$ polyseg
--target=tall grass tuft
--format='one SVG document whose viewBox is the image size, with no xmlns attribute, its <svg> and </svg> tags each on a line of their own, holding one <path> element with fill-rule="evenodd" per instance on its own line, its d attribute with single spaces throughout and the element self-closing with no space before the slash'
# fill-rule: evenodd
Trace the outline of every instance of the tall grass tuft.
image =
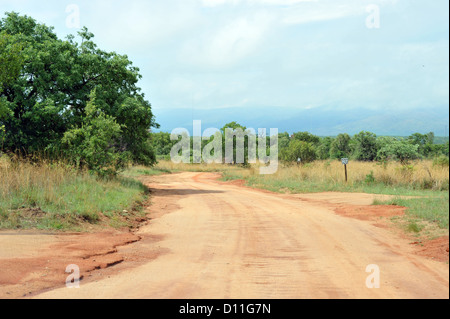
<svg viewBox="0 0 450 319">
<path fill-rule="evenodd" d="M 94 223 L 100 220 L 102 214 L 109 213 L 121 212 L 132 207 L 137 203 L 144 200 L 145 187 L 139 182 L 122 178 L 114 179 L 100 179 L 86 171 L 79 171 L 61 162 L 49 162 L 44 160 L 36 162 L 14 159 L 3 156 L 0 160 L 0 228 L 25 228 L 29 227 L 62 229 L 81 222 L 87 222 Z M 33 219 L 36 215 L 40 218 Z M 33 212 L 31 217 L 29 211 Z"/>
</svg>

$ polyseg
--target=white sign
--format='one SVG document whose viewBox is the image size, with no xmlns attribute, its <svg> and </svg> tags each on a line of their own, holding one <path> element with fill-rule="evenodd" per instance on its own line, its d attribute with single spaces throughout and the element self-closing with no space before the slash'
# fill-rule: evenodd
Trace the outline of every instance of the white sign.
<svg viewBox="0 0 450 319">
<path fill-rule="evenodd" d="M 342 164 L 345 165 L 347 165 L 349 163 L 349 159 L 347 158 L 343 158 L 342 160 Z"/>
</svg>

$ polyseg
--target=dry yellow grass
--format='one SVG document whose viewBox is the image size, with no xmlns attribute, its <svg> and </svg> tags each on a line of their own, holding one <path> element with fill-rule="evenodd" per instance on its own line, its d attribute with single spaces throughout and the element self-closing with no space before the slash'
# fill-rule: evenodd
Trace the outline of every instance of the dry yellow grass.
<svg viewBox="0 0 450 319">
<path fill-rule="evenodd" d="M 449 180 L 449 167 L 433 165 L 431 160 L 412 162 L 409 166 L 404 166 L 396 162 L 385 163 L 363 162 L 351 161 L 348 166 L 348 187 L 363 184 L 382 184 L 388 186 L 401 186 L 412 187 L 417 189 L 448 190 Z M 337 161 L 317 161 L 313 163 L 302 165 L 294 165 L 288 166 L 280 164 L 278 171 L 274 174 L 265 176 L 259 174 L 259 166 L 253 165 L 248 169 L 237 166 L 218 164 L 176 164 L 169 161 L 162 161 L 158 163 L 157 168 L 172 171 L 218 171 L 224 173 L 224 178 L 240 178 L 248 180 L 253 180 L 256 184 L 258 180 L 269 180 L 275 185 L 289 184 L 289 181 L 295 181 L 310 182 L 325 185 L 342 184 L 345 180 L 344 168 L 341 162 Z"/>
<path fill-rule="evenodd" d="M 423 189 L 432 189 L 439 190 L 448 188 L 449 178 L 449 167 L 443 167 L 433 166 L 431 161 L 416 162 L 408 166 L 403 166 L 397 163 L 391 163 L 383 164 L 363 162 L 351 162 L 348 166 L 348 184 L 350 186 L 364 182 L 379 182 L 385 185 L 413 185 Z M 320 183 L 342 183 L 345 179 L 344 168 L 342 164 L 336 161 L 330 162 L 325 161 L 304 165 L 280 168 L 276 174 L 271 178 L 283 180 L 288 179 L 308 180 Z"/>
<path fill-rule="evenodd" d="M 138 181 L 122 178 L 110 180 L 97 179 L 96 176 L 87 172 L 79 171 L 61 162 L 52 163 L 41 161 L 37 164 L 22 160 L 11 160 L 6 157 L 0 157 L 0 228 L 12 228 L 35 227 L 49 229 L 60 229 L 77 227 L 79 221 L 98 222 L 100 214 L 108 215 L 114 223 L 118 218 L 118 214 L 124 210 L 130 211 L 145 199 L 145 187 Z M 23 214 L 30 209 L 35 209 L 42 218 L 32 223 L 28 217 Z"/>
<path fill-rule="evenodd" d="M 61 164 L 48 164 L 44 163 L 36 164 L 29 163 L 22 161 L 12 161 L 6 157 L 0 157 L 0 198 L 6 199 L 14 194 L 31 189 L 37 189 L 44 190 L 48 198 L 50 198 L 55 188 L 56 188 L 69 178 L 76 175 L 74 171 Z"/>
</svg>

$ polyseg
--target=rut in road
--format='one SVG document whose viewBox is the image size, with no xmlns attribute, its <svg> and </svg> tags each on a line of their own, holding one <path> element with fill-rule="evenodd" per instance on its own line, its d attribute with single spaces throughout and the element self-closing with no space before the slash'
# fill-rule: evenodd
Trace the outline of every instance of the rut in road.
<svg viewBox="0 0 450 319">
<path fill-rule="evenodd" d="M 448 280 L 449 269 L 447 264 L 433 261 L 412 254 L 408 242 L 387 229 L 376 227 L 365 221 L 342 217 L 336 214 L 326 205 L 300 199 L 293 195 L 276 194 L 219 182 L 215 173 L 182 173 L 153 177 L 147 181 L 153 192 L 153 201 L 155 205 L 151 207 L 156 218 L 140 230 L 140 235 L 162 236 L 162 241 L 156 243 L 167 252 L 156 259 L 136 268 L 122 271 L 115 275 L 95 282 L 82 283 L 80 289 L 58 289 L 37 296 L 37 298 L 176 298 L 198 299 L 209 298 L 245 298 L 258 299 L 285 298 L 289 299 L 318 298 L 448 298 L 449 292 Z M 367 265 L 378 265 L 380 272 L 380 289 L 370 289 L 366 287 Z M 175 208 L 169 213 L 164 210 L 165 204 Z M 135 243 L 138 250 L 141 243 Z"/>
</svg>

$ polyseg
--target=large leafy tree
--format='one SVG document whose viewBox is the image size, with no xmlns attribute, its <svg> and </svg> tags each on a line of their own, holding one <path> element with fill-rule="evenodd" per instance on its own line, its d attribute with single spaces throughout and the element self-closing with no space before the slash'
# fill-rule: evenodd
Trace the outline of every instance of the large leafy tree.
<svg viewBox="0 0 450 319">
<path fill-rule="evenodd" d="M 285 132 L 283 133 L 279 133 L 278 138 L 279 150 L 284 149 L 288 147 L 290 142 L 290 138 L 289 133 Z"/>
<path fill-rule="evenodd" d="M 435 134 L 433 132 L 429 132 L 431 133 L 425 134 L 415 133 L 408 137 L 408 141 L 412 144 L 418 146 L 418 150 L 420 154 L 426 157 L 432 154 L 433 152 L 433 147 L 435 138 Z"/>
<path fill-rule="evenodd" d="M 80 127 L 72 128 L 65 133 L 61 143 L 67 147 L 66 152 L 70 155 L 70 159 L 72 163 L 81 168 L 86 168 L 97 173 L 101 176 L 108 176 L 113 175 L 120 169 L 124 168 L 126 164 L 129 160 L 130 152 L 126 151 L 121 151 L 117 142 L 120 138 L 122 131 L 121 127 L 113 117 L 104 114 L 96 105 L 96 93 L 95 91 L 90 95 L 90 100 L 86 107 L 86 114 Z"/>
<path fill-rule="evenodd" d="M 330 150 L 330 154 L 331 158 L 335 159 L 339 159 L 349 157 L 351 152 L 351 149 L 350 144 L 351 138 L 348 134 L 344 133 L 343 134 L 339 134 L 334 140 L 331 145 Z"/>
<path fill-rule="evenodd" d="M 172 137 L 170 133 L 163 132 L 159 132 L 157 133 L 152 133 L 151 139 L 151 143 L 152 143 L 156 154 L 158 155 L 162 155 L 166 156 L 170 155 L 171 150 L 172 148 L 176 143 L 176 141 L 171 141 L 170 137 Z"/>
<path fill-rule="evenodd" d="M 303 163 L 309 163 L 314 161 L 317 157 L 316 150 L 313 144 L 304 141 L 298 140 L 292 140 L 288 148 L 282 151 L 281 155 L 281 159 L 287 162 L 296 162 L 300 158 Z"/>
<path fill-rule="evenodd" d="M 318 147 L 317 148 L 317 155 L 320 160 L 326 160 L 330 158 L 330 152 L 332 143 L 333 145 L 334 139 L 331 137 L 324 137 L 320 139 L 320 143 Z"/>
<path fill-rule="evenodd" d="M 23 57 L 21 53 L 22 49 L 21 45 L 13 41 L 12 37 L 4 32 L 0 32 L 0 94 L 3 90 L 3 87 L 12 83 L 19 75 L 23 65 Z M 5 98 L 0 98 L 0 121 L 5 118 L 12 113 L 7 102 Z M 4 129 L 4 125 L 0 126 Z"/>
<path fill-rule="evenodd" d="M 9 36 L 10 41 L 20 44 L 23 60 L 19 78 L 4 85 L 0 97 L 6 101 L 11 114 L 2 120 L 6 128 L 5 148 L 14 151 L 18 149 L 29 152 L 44 151 L 60 151 L 62 137 L 69 130 L 83 125 L 86 114 L 86 108 L 91 92 L 96 91 L 96 106 L 103 113 L 115 121 L 121 128 L 120 136 L 116 139 L 119 144 L 118 149 L 131 152 L 133 161 L 145 164 L 154 163 L 154 155 L 149 142 L 150 128 L 159 126 L 155 123 L 150 104 L 145 98 L 137 84 L 141 76 L 138 68 L 134 67 L 127 56 L 101 50 L 93 41 L 93 35 L 85 27 L 78 34 L 80 41 L 76 41 L 74 36 L 68 36 L 66 40 L 59 39 L 52 28 L 38 23 L 34 19 L 14 13 L 8 13 L 0 22 L 0 34 Z"/>
<path fill-rule="evenodd" d="M 354 136 L 352 140 L 353 145 L 354 159 L 362 161 L 372 161 L 376 159 L 379 148 L 379 146 L 377 142 L 377 138 L 376 134 L 366 131 L 362 131 Z"/>
<path fill-rule="evenodd" d="M 319 145 L 320 141 L 320 138 L 308 132 L 298 132 L 293 134 L 293 138 L 294 140 L 303 141 L 309 143 L 310 143 L 316 146 Z"/>
<path fill-rule="evenodd" d="M 248 164 L 248 136 L 249 132 L 248 132 L 246 127 L 234 121 L 223 126 L 220 130 L 222 134 L 222 152 L 225 162 L 229 161 L 236 163 L 238 160 L 238 154 L 243 153 L 243 157 L 244 163 L 242 164 Z M 233 158 L 227 158 L 227 147 L 233 147 Z M 229 139 L 227 139 L 227 129 L 237 133 L 238 136 L 234 135 Z M 241 137 L 244 136 L 244 141 L 243 145 L 239 145 L 237 142 L 237 136 Z"/>
<path fill-rule="evenodd" d="M 384 143 L 378 152 L 378 158 L 381 160 L 396 160 L 400 161 L 400 163 L 404 165 L 408 164 L 410 160 L 413 160 L 419 158 L 418 150 L 419 146 L 407 142 L 403 140 L 391 139 L 388 143 Z"/>
</svg>

